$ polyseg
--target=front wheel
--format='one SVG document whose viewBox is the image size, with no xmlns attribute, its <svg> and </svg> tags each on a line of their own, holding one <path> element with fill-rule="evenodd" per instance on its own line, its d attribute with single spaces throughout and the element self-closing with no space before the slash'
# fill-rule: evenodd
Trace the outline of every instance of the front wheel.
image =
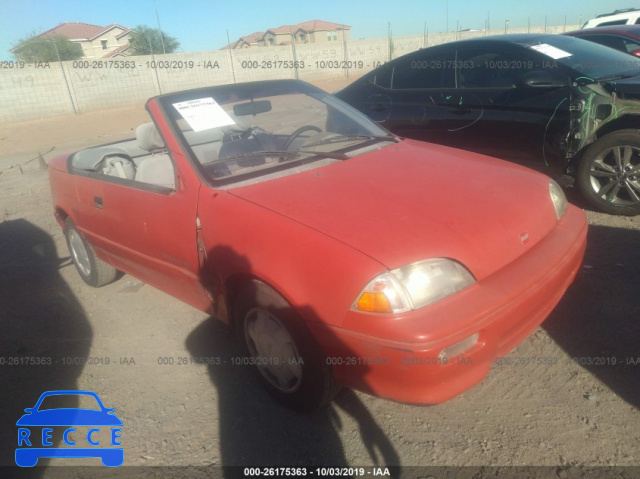
<svg viewBox="0 0 640 479">
<path fill-rule="evenodd" d="M 85 239 L 81 232 L 77 230 L 75 224 L 68 217 L 65 223 L 64 232 L 69 250 L 74 264 L 81 278 L 89 285 L 93 287 L 101 287 L 114 281 L 117 275 L 117 271 L 114 267 L 98 258 L 90 244 Z"/>
<path fill-rule="evenodd" d="M 628 129 L 607 134 L 587 148 L 579 165 L 577 183 L 582 193 L 589 202 L 599 210 L 610 214 L 634 216 L 640 214 L 640 131 Z"/>
<path fill-rule="evenodd" d="M 322 352 L 303 321 L 283 298 L 271 288 L 261 282 L 253 281 L 239 296 L 236 311 L 237 330 L 240 341 L 249 363 L 254 365 L 259 378 L 270 394 L 286 407 L 302 412 L 311 412 L 324 406 L 332 400 L 340 389 L 329 368 Z"/>
</svg>

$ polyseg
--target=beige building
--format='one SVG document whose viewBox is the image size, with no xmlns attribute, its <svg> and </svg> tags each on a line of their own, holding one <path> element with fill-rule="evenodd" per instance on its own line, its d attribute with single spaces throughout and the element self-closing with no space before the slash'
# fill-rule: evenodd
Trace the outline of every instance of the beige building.
<svg viewBox="0 0 640 479">
<path fill-rule="evenodd" d="M 310 43 L 327 43 L 347 41 L 350 39 L 350 26 L 317 20 L 312 20 L 298 24 L 298 28 L 294 34 L 297 43 L 303 44 Z"/>
<path fill-rule="evenodd" d="M 311 44 L 341 42 L 349 40 L 350 30 L 350 26 L 319 20 L 312 20 L 294 25 L 286 25 L 275 28 L 271 28 L 263 32 L 256 32 L 240 39 L 223 48 L 223 49 L 230 48 L 235 49 L 262 46 L 289 45 L 293 43 L 298 44 Z"/>
<path fill-rule="evenodd" d="M 247 36 L 242 37 L 238 40 L 229 46 L 233 49 L 251 48 L 249 47 L 259 46 L 262 41 L 265 32 L 255 32 Z M 228 48 L 227 46 L 223 48 Z"/>
<path fill-rule="evenodd" d="M 125 27 L 116 24 L 112 24 L 105 27 L 83 23 L 73 22 L 61 24 L 39 35 L 40 37 L 55 36 L 62 36 L 67 38 L 72 42 L 80 44 L 83 50 L 84 57 L 89 58 L 108 58 L 120 55 L 129 47 L 129 40 L 131 37 L 131 30 Z"/>
</svg>

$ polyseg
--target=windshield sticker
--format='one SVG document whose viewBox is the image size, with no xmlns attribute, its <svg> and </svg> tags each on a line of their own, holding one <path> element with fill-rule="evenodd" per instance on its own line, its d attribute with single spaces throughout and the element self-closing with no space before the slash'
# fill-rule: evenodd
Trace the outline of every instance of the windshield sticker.
<svg viewBox="0 0 640 479">
<path fill-rule="evenodd" d="M 212 97 L 198 99 L 175 103 L 173 105 L 192 129 L 196 132 L 229 125 L 235 125 L 235 121 L 227 114 Z"/>
<path fill-rule="evenodd" d="M 540 44 L 536 45 L 532 45 L 529 47 L 554 59 L 566 58 L 572 56 L 572 54 L 551 45 L 547 44 Z"/>
</svg>

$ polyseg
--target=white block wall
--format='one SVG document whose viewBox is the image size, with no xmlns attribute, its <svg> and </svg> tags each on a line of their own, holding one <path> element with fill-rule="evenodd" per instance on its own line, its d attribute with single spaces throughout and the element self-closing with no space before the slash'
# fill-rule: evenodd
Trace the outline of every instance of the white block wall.
<svg viewBox="0 0 640 479">
<path fill-rule="evenodd" d="M 388 38 L 340 41 L 329 44 L 314 44 L 261 47 L 239 50 L 222 50 L 136 57 L 118 57 L 112 61 L 126 63 L 128 67 L 118 68 L 107 60 L 101 64 L 87 59 L 77 62 L 50 63 L 46 69 L 40 65 L 28 64 L 18 68 L 0 68 L 0 123 L 8 123 L 118 107 L 129 104 L 143 103 L 152 96 L 180 90 L 222 84 L 285 78 L 298 78 L 304 80 L 315 80 L 342 77 L 358 77 L 389 60 L 422 48 L 461 39 L 503 33 L 503 29 L 490 32 L 459 32 L 393 37 L 391 44 Z M 578 25 L 547 27 L 546 33 L 560 33 L 580 27 Z M 543 32 L 544 27 L 510 29 L 508 33 Z"/>
</svg>

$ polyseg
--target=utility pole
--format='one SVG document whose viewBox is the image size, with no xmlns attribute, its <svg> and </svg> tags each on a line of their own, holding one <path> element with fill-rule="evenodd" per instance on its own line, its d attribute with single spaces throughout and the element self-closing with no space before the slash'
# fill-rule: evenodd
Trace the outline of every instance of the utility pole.
<svg viewBox="0 0 640 479">
<path fill-rule="evenodd" d="M 235 72 L 233 64 L 233 58 L 232 51 L 228 29 L 227 28 L 226 33 L 228 44 L 228 48 L 229 52 L 231 69 L 233 78 L 234 85 L 236 83 L 236 79 Z"/>
<path fill-rule="evenodd" d="M 423 43 L 422 48 L 425 48 L 426 45 L 425 44 L 427 32 L 427 23 L 425 20 L 424 24 L 423 39 Z"/>
<path fill-rule="evenodd" d="M 448 19 L 449 19 L 448 14 L 448 0 L 446 0 L 446 31 L 448 34 L 448 24 L 449 26 Z"/>
<path fill-rule="evenodd" d="M 163 35 L 161 27 L 158 12 L 156 7 L 155 11 L 158 25 L 160 38 L 163 52 L 163 54 L 166 54 L 166 52 L 164 43 L 163 39 Z"/>
</svg>

